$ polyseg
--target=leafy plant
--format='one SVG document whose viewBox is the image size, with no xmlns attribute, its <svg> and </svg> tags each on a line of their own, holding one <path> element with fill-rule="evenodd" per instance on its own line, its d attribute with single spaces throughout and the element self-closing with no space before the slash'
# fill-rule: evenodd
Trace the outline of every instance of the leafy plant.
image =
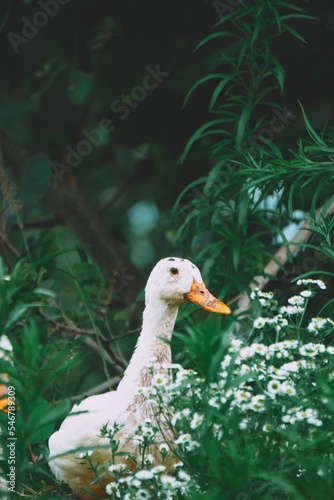
<svg viewBox="0 0 334 500">
<path fill-rule="evenodd" d="M 1 491 L 5 492 L 9 486 L 8 494 L 24 491 L 31 479 L 33 484 L 38 476 L 41 483 L 54 481 L 47 467 L 48 449 L 45 442 L 54 430 L 57 422 L 65 417 L 71 407 L 70 401 L 66 398 L 56 401 L 56 389 L 61 380 L 65 381 L 70 371 L 83 360 L 78 350 L 81 340 L 71 343 L 62 341 L 58 336 L 50 334 L 48 325 L 40 314 L 41 309 L 51 306 L 50 300 L 54 301 L 55 293 L 39 284 L 43 273 L 39 267 L 30 262 L 19 260 L 10 273 L 1 262 L 0 290 L 1 304 L 0 315 L 2 327 L 0 354 L 1 392 L 2 396 L 0 418 L 1 433 L 0 440 L 1 457 L 0 466 L 6 479 L 14 471 L 15 481 L 1 486 Z"/>
<path fill-rule="evenodd" d="M 214 283 L 218 274 L 223 285 L 219 291 L 222 297 L 251 290 L 250 285 L 256 277 L 263 275 L 266 262 L 275 259 L 274 254 L 279 242 L 287 244 L 286 230 L 296 221 L 297 213 L 300 220 L 319 211 L 324 215 L 329 206 L 331 214 L 333 199 L 330 187 L 334 181 L 333 162 L 333 132 L 330 127 L 319 133 L 314 130 L 302 105 L 300 118 L 284 106 L 284 91 L 285 71 L 279 59 L 278 44 L 283 35 L 297 38 L 300 43 L 307 42 L 293 26 L 294 19 L 299 19 L 299 27 L 304 21 L 315 19 L 296 3 L 277 0 L 252 2 L 244 1 L 225 12 L 216 26 L 217 30 L 199 43 L 196 51 L 210 44 L 220 44 L 223 72 L 205 75 L 192 86 L 184 103 L 190 105 L 198 89 L 210 82 L 215 84 L 208 110 L 208 121 L 195 132 L 185 147 L 181 160 L 205 152 L 211 156 L 212 166 L 208 173 L 187 186 L 177 200 L 175 211 L 180 223 L 174 241 L 175 246 L 185 249 L 204 270 L 204 278 Z M 290 129 L 294 135 L 293 123 L 296 119 L 303 123 L 304 137 L 299 133 L 295 144 L 283 139 Z"/>
</svg>

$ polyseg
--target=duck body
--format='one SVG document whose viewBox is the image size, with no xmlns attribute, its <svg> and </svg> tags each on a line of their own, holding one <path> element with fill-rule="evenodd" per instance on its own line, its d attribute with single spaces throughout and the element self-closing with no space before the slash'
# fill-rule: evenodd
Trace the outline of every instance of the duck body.
<svg viewBox="0 0 334 500">
<path fill-rule="evenodd" d="M 106 496 L 104 487 L 114 479 L 108 473 L 98 482 L 94 482 L 95 476 L 89 465 L 80 458 L 82 451 L 77 449 L 83 447 L 93 450 L 90 459 L 94 464 L 111 464 L 112 455 L 110 448 L 106 448 L 108 441 L 105 437 L 101 437 L 101 428 L 107 424 L 111 426 L 115 423 L 122 426 L 113 439 L 120 441 L 117 453 L 121 452 L 129 456 L 138 454 L 137 443 L 133 439 L 135 430 L 140 426 L 144 426 L 147 420 L 154 421 L 154 417 L 149 400 L 142 394 L 138 394 L 138 387 L 151 387 L 153 376 L 149 368 L 153 362 L 162 367 L 171 363 L 171 352 L 169 344 L 180 304 L 188 299 L 208 311 L 226 314 L 230 314 L 230 309 L 224 304 L 210 294 L 203 283 L 199 270 L 188 260 L 171 257 L 159 261 L 152 271 L 146 286 L 142 328 L 135 350 L 128 367 L 116 390 L 87 398 L 73 408 L 57 432 L 52 435 L 49 440 L 50 458 L 50 468 L 58 480 L 68 483 L 74 493 L 81 499 L 92 499 L 90 492 L 103 498 Z M 164 441 L 163 437 L 158 435 L 155 444 L 150 447 L 150 452 L 154 457 L 156 465 L 164 463 L 159 451 L 159 443 Z M 115 457 L 115 463 L 123 461 L 131 471 L 137 466 L 122 454 Z"/>
</svg>

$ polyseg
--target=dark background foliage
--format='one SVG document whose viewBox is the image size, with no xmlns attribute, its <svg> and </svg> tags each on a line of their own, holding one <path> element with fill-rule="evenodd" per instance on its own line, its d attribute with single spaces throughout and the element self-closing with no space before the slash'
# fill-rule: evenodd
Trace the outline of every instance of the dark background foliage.
<svg viewBox="0 0 334 500">
<path fill-rule="evenodd" d="M 59 7 L 59 12 L 26 43 L 18 43 L 17 55 L 7 34 L 11 32 L 21 36 L 24 23 L 23 16 L 30 21 L 40 9 L 39 2 L 14 0 L 1 3 L 1 97 L 0 123 L 4 136 L 2 142 L 5 164 L 21 195 L 24 223 L 32 229 L 32 239 L 39 239 L 45 227 L 66 226 L 89 246 L 96 262 L 110 273 L 119 262 L 124 263 L 138 275 L 138 268 L 146 272 L 159 257 L 169 252 L 172 235 L 169 215 L 177 197 L 187 184 L 210 171 L 210 160 L 198 150 L 181 165 L 176 165 L 187 140 L 194 130 L 207 119 L 207 104 L 213 88 L 209 84 L 201 87 L 192 101 L 182 110 L 185 94 L 197 79 L 209 72 L 224 70 L 219 39 L 195 54 L 191 54 L 197 43 L 204 38 L 219 19 L 217 3 L 192 1 L 175 2 L 71 1 Z M 298 113 L 297 99 L 309 108 L 313 125 L 319 130 L 332 119 L 333 85 L 334 16 L 331 1 L 304 1 L 302 6 L 318 20 L 295 19 L 291 24 L 309 43 L 302 43 L 288 32 L 283 34 L 272 49 L 283 65 L 287 74 L 284 97 L 280 104 Z M 75 148 L 84 137 L 83 130 L 92 131 L 104 117 L 115 123 L 115 130 L 70 173 L 64 171 L 61 182 L 52 186 L 48 167 L 34 159 L 27 165 L 27 158 L 43 152 L 52 161 L 63 162 L 67 146 Z M 111 103 L 143 82 L 147 65 L 155 69 L 157 65 L 169 75 L 121 120 L 121 113 L 110 110 Z M 153 218 L 152 229 L 138 239 L 138 231 L 131 231 L 128 212 L 141 201 L 147 202 L 148 218 Z M 280 139 L 287 147 L 301 132 L 302 126 L 299 121 Z M 14 151 L 13 141 L 22 151 Z M 6 224 L 16 224 L 9 216 Z M 139 277 L 138 290 L 143 283 Z"/>
</svg>

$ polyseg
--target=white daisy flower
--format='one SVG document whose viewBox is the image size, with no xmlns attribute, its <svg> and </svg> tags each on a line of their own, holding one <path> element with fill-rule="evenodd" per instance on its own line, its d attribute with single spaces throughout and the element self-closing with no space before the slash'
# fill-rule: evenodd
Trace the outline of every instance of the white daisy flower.
<svg viewBox="0 0 334 500">
<path fill-rule="evenodd" d="M 270 395 L 273 396 L 280 392 L 281 388 L 281 385 L 279 381 L 277 380 L 270 380 L 267 386 L 267 390 Z"/>
<path fill-rule="evenodd" d="M 144 460 L 145 465 L 149 465 L 153 464 L 155 460 L 152 454 L 145 454 L 143 458 Z"/>
<path fill-rule="evenodd" d="M 251 397 L 251 393 L 247 391 L 243 390 L 237 390 L 234 395 L 235 399 L 237 403 L 242 403 L 250 401 Z"/>
<path fill-rule="evenodd" d="M 268 318 L 258 317 L 260 318 L 256 318 L 253 323 L 254 328 L 258 329 L 263 328 L 264 325 L 268 322 Z"/>
<path fill-rule="evenodd" d="M 130 485 L 135 488 L 140 488 L 141 484 L 140 480 L 136 479 L 135 477 L 131 477 L 131 480 L 129 482 Z"/>
<path fill-rule="evenodd" d="M 137 491 L 135 497 L 133 497 L 137 500 L 147 500 L 152 498 L 150 492 L 142 488 Z"/>
<path fill-rule="evenodd" d="M 136 471 L 135 477 L 139 480 L 149 480 L 153 478 L 154 477 L 154 473 L 153 472 L 149 470 L 144 469 L 137 472 Z"/>
<path fill-rule="evenodd" d="M 247 359 L 254 356 L 255 352 L 255 350 L 253 346 L 251 345 L 252 346 L 247 346 L 242 348 L 239 353 L 240 358 L 245 359 Z"/>
<path fill-rule="evenodd" d="M 296 394 L 296 391 L 294 387 L 290 384 L 286 383 L 282 383 L 280 387 L 280 393 L 290 395 L 288 396 L 292 396 Z"/>
<path fill-rule="evenodd" d="M 215 408 L 219 408 L 219 404 L 217 400 L 213 397 L 209 399 L 208 404 L 213 407 Z M 224 403 L 226 402 L 226 397 L 225 400 L 221 402 Z"/>
<path fill-rule="evenodd" d="M 161 443 L 163 444 L 159 445 L 159 451 L 162 453 L 168 453 L 169 451 L 169 446 L 165 443 Z"/>
<path fill-rule="evenodd" d="M 127 469 L 126 465 L 122 463 L 118 463 L 120 464 L 113 464 L 108 467 L 108 470 L 111 472 L 125 472 Z"/>
<path fill-rule="evenodd" d="M 302 420 L 307 419 L 313 417 L 317 417 L 317 411 L 310 408 L 306 408 L 308 409 L 298 410 L 295 414 L 295 415 L 298 420 Z"/>
<path fill-rule="evenodd" d="M 318 427 L 322 426 L 323 424 L 322 420 L 318 418 L 314 417 L 309 417 L 307 420 L 308 423 L 312 425 L 314 425 Z"/>
<path fill-rule="evenodd" d="M 317 355 L 318 353 L 322 353 L 326 351 L 326 347 L 322 344 L 318 343 L 318 344 L 313 343 L 309 343 L 300 347 L 299 351 L 301 355 L 308 356 L 312 357 Z"/>
<path fill-rule="evenodd" d="M 182 470 L 181 469 L 178 473 L 178 477 L 183 481 L 189 481 L 191 480 L 191 476 L 184 471 Z"/>
<path fill-rule="evenodd" d="M 291 305 L 287 306 L 282 306 L 280 309 L 280 313 L 290 315 L 299 314 L 303 312 L 303 307 L 302 307 L 299 305 Z"/>
<path fill-rule="evenodd" d="M 259 288 L 256 287 L 251 293 L 250 296 L 250 298 L 254 300 L 258 295 L 259 291 Z"/>
<path fill-rule="evenodd" d="M 290 339 L 288 340 L 283 341 L 283 347 L 287 349 L 292 349 L 298 347 L 298 342 L 299 341 Z"/>
<path fill-rule="evenodd" d="M 313 294 L 313 292 L 309 290 L 304 290 L 300 292 L 300 295 L 305 298 L 308 298 L 312 296 Z"/>
<path fill-rule="evenodd" d="M 197 413 L 196 412 L 193 416 L 192 421 L 191 419 L 190 425 L 191 429 L 195 429 L 196 428 L 200 425 L 201 425 L 204 419 L 204 416 Z"/>
<path fill-rule="evenodd" d="M 225 355 L 221 363 L 221 368 L 227 368 L 230 364 L 232 360 L 232 356 L 228 354 L 226 355 Z"/>
<path fill-rule="evenodd" d="M 155 434 L 154 430 L 149 426 L 143 426 L 141 430 L 141 434 L 145 437 L 150 438 L 154 436 Z"/>
<path fill-rule="evenodd" d="M 230 344 L 228 351 L 233 352 L 238 351 L 242 344 L 242 341 L 238 339 L 234 339 Z M 231 360 L 231 357 L 230 358 Z"/>
<path fill-rule="evenodd" d="M 250 373 L 252 371 L 251 367 L 243 363 L 240 367 L 239 370 L 240 375 L 242 375 Z"/>
<path fill-rule="evenodd" d="M 167 468 L 163 465 L 158 465 L 154 467 L 151 470 L 153 474 L 159 474 L 165 471 L 166 469 Z"/>
<path fill-rule="evenodd" d="M 184 444 L 190 441 L 191 441 L 191 435 L 189 434 L 180 434 L 176 441 L 175 440 L 175 444 Z"/>
<path fill-rule="evenodd" d="M 308 331 L 312 332 L 313 333 L 318 333 L 318 331 L 326 325 L 327 321 L 327 319 L 325 318 L 315 317 L 317 318 L 312 318 L 310 322 L 307 327 Z"/>
<path fill-rule="evenodd" d="M 161 477 L 161 482 L 163 486 L 165 489 L 169 489 L 175 487 L 177 483 L 177 480 L 172 476 L 168 475 L 164 475 L 162 476 Z"/>
<path fill-rule="evenodd" d="M 269 300 L 265 298 L 259 298 L 259 301 L 262 307 L 269 307 L 270 305 L 270 300 Z"/>
<path fill-rule="evenodd" d="M 155 374 L 152 380 L 152 384 L 157 387 L 165 387 L 167 384 L 168 386 L 168 381 L 166 377 L 162 375 L 159 374 Z"/>
<path fill-rule="evenodd" d="M 239 425 L 239 429 L 243 430 L 247 429 L 247 428 L 249 421 L 247 418 L 244 418 L 244 419 L 240 421 Z"/>
<path fill-rule="evenodd" d="M 303 305 L 305 301 L 305 300 L 302 296 L 296 295 L 294 296 L 293 296 L 288 299 L 288 303 L 292 305 Z"/>
<path fill-rule="evenodd" d="M 283 370 L 289 372 L 297 373 L 298 372 L 300 368 L 305 368 L 306 363 L 305 360 L 297 360 L 299 361 L 294 361 L 287 363 L 286 363 L 281 366 L 281 370 Z"/>
<path fill-rule="evenodd" d="M 116 494 L 117 497 L 121 497 L 120 496 L 118 488 L 118 484 L 114 482 L 112 482 L 108 484 L 105 489 L 107 494 L 109 495 L 114 494 Z"/>
<path fill-rule="evenodd" d="M 265 410 L 264 401 L 265 403 L 265 396 L 263 395 L 255 395 L 257 396 L 253 396 L 250 403 L 249 403 L 248 407 L 254 411 L 256 411 L 260 412 Z"/>
<path fill-rule="evenodd" d="M 266 354 L 268 349 L 266 348 L 268 347 L 263 344 L 259 343 L 253 343 L 252 346 L 255 352 L 261 355 L 265 355 Z"/>
<path fill-rule="evenodd" d="M 290 414 L 287 414 L 282 416 L 282 422 L 287 423 L 294 424 L 296 421 L 296 417 Z"/>
<path fill-rule="evenodd" d="M 199 445 L 200 444 L 196 441 L 192 439 L 190 434 L 182 434 L 175 440 L 175 444 L 178 444 L 183 446 L 186 451 L 191 451 L 198 447 Z"/>
</svg>

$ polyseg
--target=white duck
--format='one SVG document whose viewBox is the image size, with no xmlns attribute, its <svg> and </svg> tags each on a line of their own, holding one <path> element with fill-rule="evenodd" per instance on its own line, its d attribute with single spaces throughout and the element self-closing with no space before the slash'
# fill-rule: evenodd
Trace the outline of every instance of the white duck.
<svg viewBox="0 0 334 500">
<path fill-rule="evenodd" d="M 132 438 L 135 431 L 139 425 L 144 425 L 146 420 L 152 418 L 150 403 L 143 395 L 138 395 L 137 388 L 141 386 L 149 386 L 152 382 L 152 376 L 148 368 L 149 359 L 153 359 L 162 364 L 171 362 L 171 352 L 168 342 L 171 338 L 179 306 L 183 302 L 189 300 L 206 310 L 227 315 L 231 312 L 230 308 L 210 294 L 204 285 L 199 269 L 188 260 L 172 257 L 160 260 L 153 269 L 146 285 L 142 329 L 133 355 L 126 371 L 116 390 L 87 398 L 74 407 L 57 432 L 52 435 L 49 440 L 50 456 L 50 468 L 58 479 L 69 484 L 72 490 L 81 499 L 92 499 L 87 490 L 101 497 L 106 496 L 102 485 L 97 482 L 93 483 L 94 473 L 83 465 L 79 457 L 80 453 L 71 451 L 83 446 L 96 449 L 90 457 L 95 463 L 102 464 L 111 459 L 111 451 L 97 447 L 108 444 L 108 440 L 100 437 L 100 430 L 104 424 L 115 422 L 126 425 L 117 433 L 116 438 L 120 443 L 118 451 L 125 452 L 130 455 L 136 454 L 137 447 Z M 150 449 L 156 461 L 156 465 L 163 462 L 157 445 L 154 450 Z M 104 486 L 113 479 L 107 475 L 101 480 Z M 136 467 L 127 460 L 126 465 L 131 469 Z M 117 461 L 123 460 L 118 455 Z M 56 457 L 67 452 L 68 454 Z"/>
</svg>

